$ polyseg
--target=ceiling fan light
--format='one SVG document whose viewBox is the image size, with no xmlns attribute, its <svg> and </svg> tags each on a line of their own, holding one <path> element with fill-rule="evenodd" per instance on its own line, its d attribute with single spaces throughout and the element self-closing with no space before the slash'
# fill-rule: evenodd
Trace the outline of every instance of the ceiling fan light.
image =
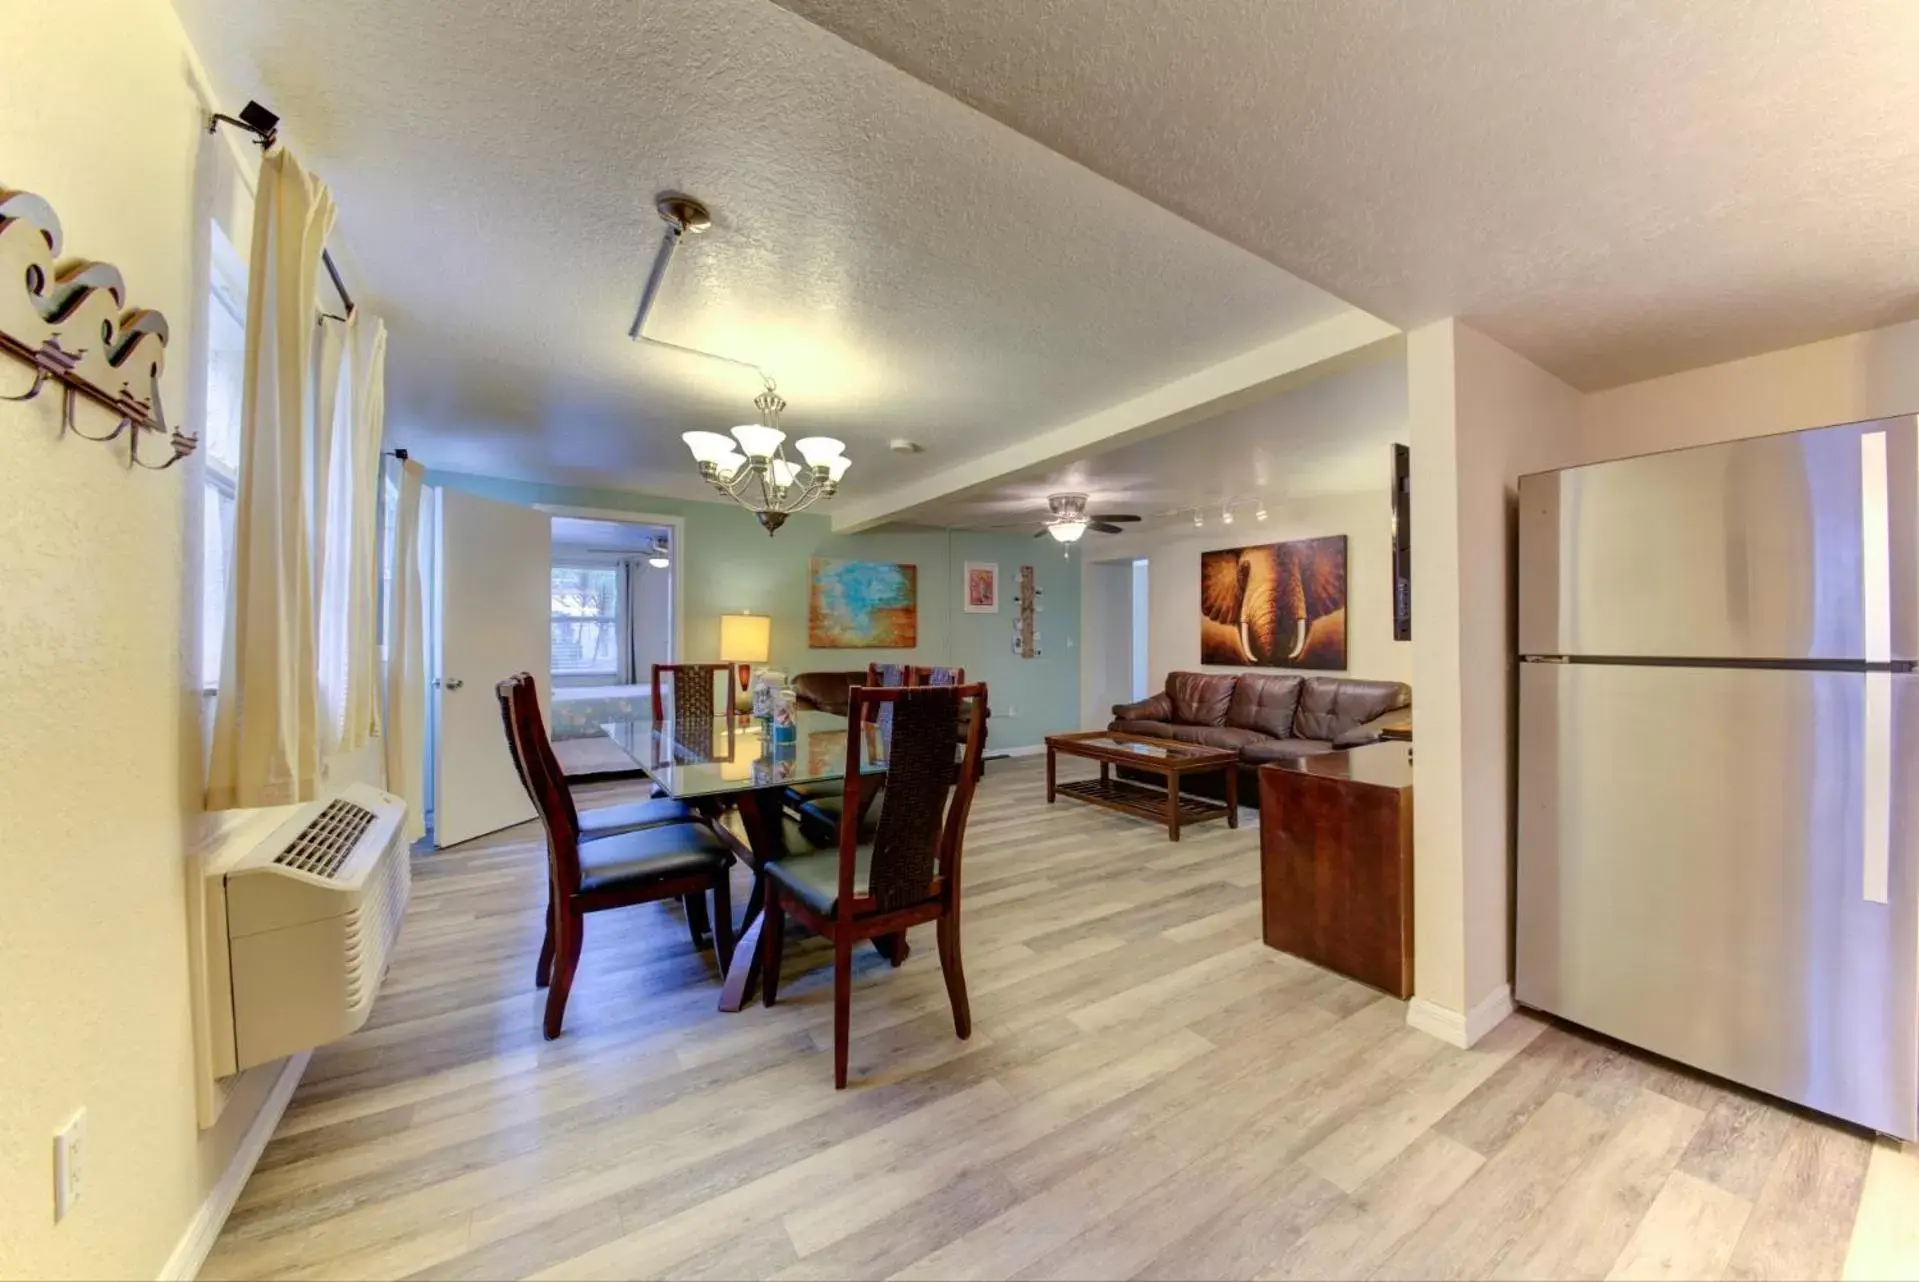
<svg viewBox="0 0 1919 1282">
<path fill-rule="evenodd" d="M 734 453 L 734 442 L 722 434 L 706 431 L 687 431 L 682 434 L 682 438 L 698 463 L 721 466 L 726 456 Z"/>
<path fill-rule="evenodd" d="M 749 461 L 761 461 L 772 457 L 779 449 L 786 435 L 778 429 L 761 424 L 744 424 L 732 427 L 731 432 Z"/>
<path fill-rule="evenodd" d="M 1078 541 L 1084 534 L 1088 524 L 1085 520 L 1059 521 L 1048 526 L 1048 531 L 1055 540 L 1061 543 L 1072 543 Z"/>
<path fill-rule="evenodd" d="M 796 440 L 794 447 L 808 466 L 814 468 L 828 466 L 833 459 L 844 457 L 844 443 L 834 438 L 822 437 L 808 437 Z"/>
</svg>

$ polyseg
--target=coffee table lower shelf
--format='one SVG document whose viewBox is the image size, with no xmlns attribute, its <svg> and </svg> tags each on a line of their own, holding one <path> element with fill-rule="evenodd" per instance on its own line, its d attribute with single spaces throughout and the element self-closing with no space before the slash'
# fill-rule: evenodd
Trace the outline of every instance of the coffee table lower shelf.
<svg viewBox="0 0 1919 1282">
<path fill-rule="evenodd" d="M 1167 820 L 1167 794 L 1164 787 L 1146 785 L 1115 777 L 1103 779 L 1086 779 L 1061 782 L 1056 785 L 1056 792 L 1101 807 L 1160 822 Z M 1227 816 L 1227 807 L 1222 804 L 1181 793 L 1179 799 L 1179 818 L 1182 825 L 1220 818 Z"/>
</svg>

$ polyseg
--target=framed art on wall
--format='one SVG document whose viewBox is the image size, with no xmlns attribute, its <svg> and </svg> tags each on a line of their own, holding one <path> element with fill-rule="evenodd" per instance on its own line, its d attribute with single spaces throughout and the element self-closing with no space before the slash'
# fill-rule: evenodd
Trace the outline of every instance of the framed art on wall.
<svg viewBox="0 0 1919 1282">
<path fill-rule="evenodd" d="M 1346 539 L 1345 535 L 1201 552 L 1201 663 L 1233 666 L 1339 670 L 1346 669 Z"/>
<path fill-rule="evenodd" d="M 963 610 L 968 613 L 998 613 L 998 563 L 964 562 L 963 587 Z"/>
<path fill-rule="evenodd" d="M 810 562 L 809 646 L 813 648 L 914 648 L 917 644 L 917 569 L 915 565 L 812 558 Z"/>
</svg>

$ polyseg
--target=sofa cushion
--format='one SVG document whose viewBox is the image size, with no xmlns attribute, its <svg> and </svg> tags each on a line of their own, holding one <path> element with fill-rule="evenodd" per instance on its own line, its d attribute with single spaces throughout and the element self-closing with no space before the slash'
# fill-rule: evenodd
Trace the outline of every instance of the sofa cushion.
<svg viewBox="0 0 1919 1282">
<path fill-rule="evenodd" d="M 1254 765 L 1293 761 L 1306 757 L 1320 755 L 1333 751 L 1330 745 L 1321 741 L 1292 738 L 1282 739 L 1265 739 L 1246 745 L 1240 749 L 1241 764 Z"/>
<path fill-rule="evenodd" d="M 1172 703 L 1175 722 L 1195 726 L 1222 726 L 1238 679 L 1234 676 L 1174 671 L 1167 676 L 1166 691 Z"/>
<path fill-rule="evenodd" d="M 1297 676 L 1244 675 L 1238 678 L 1225 718 L 1226 726 L 1255 731 L 1276 738 L 1287 738 L 1291 733 L 1303 679 Z"/>
<path fill-rule="evenodd" d="M 1400 682 L 1313 677 L 1305 680 L 1292 732 L 1300 738 L 1331 741 L 1347 730 L 1397 709 L 1411 705 L 1410 689 Z"/>
</svg>

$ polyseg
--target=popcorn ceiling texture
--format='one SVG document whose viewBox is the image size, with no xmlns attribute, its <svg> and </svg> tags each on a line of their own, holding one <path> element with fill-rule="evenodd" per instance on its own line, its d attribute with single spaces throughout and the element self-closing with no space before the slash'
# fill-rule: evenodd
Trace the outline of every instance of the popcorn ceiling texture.
<svg viewBox="0 0 1919 1282">
<path fill-rule="evenodd" d="M 711 204 L 714 230 L 683 244 L 648 334 L 762 362 L 790 401 L 789 429 L 844 437 L 856 462 L 843 491 L 850 502 L 1137 394 L 1346 310 L 1335 300 L 764 0 L 478 0 L 453 6 L 341 0 L 323 5 L 179 0 L 183 18 L 216 81 L 237 100 L 256 95 L 284 115 L 289 142 L 336 191 L 350 285 L 391 323 L 389 431 L 436 468 L 704 497 L 678 434 L 746 421 L 758 386 L 751 371 L 629 344 L 624 335 L 663 229 L 652 203 L 663 189 L 688 190 Z M 888 452 L 895 436 L 928 446 L 917 459 Z"/>
<path fill-rule="evenodd" d="M 1919 117 L 1919 7 L 1906 0 L 1862 0 L 1842 8 L 1795 0 L 1586 5 L 1490 0 L 1448 4 L 1379 0 L 1284 4 L 1261 0 L 781 0 L 784 5 L 1077 161 L 1403 328 L 1454 314 L 1582 389 L 1606 387 L 1879 325 L 1919 313 L 1919 260 L 1911 239 L 1919 173 L 1912 122 Z"/>
</svg>

